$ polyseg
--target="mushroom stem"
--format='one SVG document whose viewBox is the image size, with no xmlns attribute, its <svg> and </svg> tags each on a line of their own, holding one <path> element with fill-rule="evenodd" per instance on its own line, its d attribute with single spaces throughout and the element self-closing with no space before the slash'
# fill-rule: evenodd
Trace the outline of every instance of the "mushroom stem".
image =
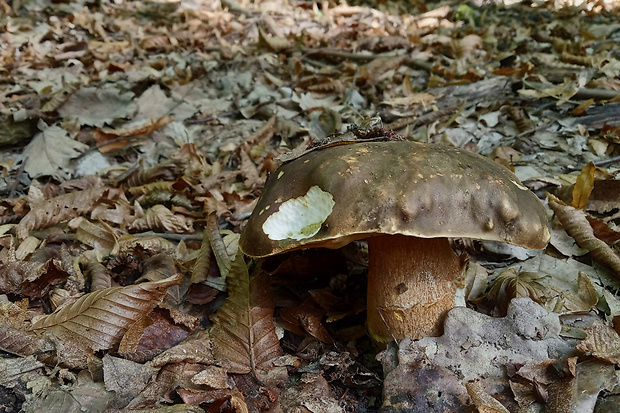
<svg viewBox="0 0 620 413">
<path fill-rule="evenodd" d="M 447 238 L 433 238 L 429 239 L 400 235 L 383 235 L 368 238 L 369 258 L 367 312 L 368 331 L 371 337 L 377 344 L 383 344 L 396 339 L 408 338 L 417 339 L 427 336 L 440 336 L 443 332 L 443 321 L 447 313 L 454 305 L 457 283 L 462 282 L 466 260 L 466 256 L 457 256 L 452 249 Z"/>
</svg>

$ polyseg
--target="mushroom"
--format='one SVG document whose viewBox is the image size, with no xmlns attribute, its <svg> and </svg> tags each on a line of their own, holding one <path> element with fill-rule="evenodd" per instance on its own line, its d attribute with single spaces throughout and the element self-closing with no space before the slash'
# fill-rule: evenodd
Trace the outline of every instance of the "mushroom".
<svg viewBox="0 0 620 413">
<path fill-rule="evenodd" d="M 241 235 L 240 248 L 247 256 L 265 257 L 303 248 L 339 248 L 353 241 L 367 238 L 369 255 L 367 313 L 368 332 L 374 341 L 381 344 L 396 339 L 441 335 L 446 312 L 454 307 L 458 283 L 462 284 L 466 257 L 454 254 L 448 238 L 466 238 L 498 241 L 533 249 L 544 249 L 550 239 L 546 212 L 541 202 L 508 169 L 481 156 L 451 147 L 403 141 L 359 142 L 316 149 L 280 166 L 267 181 L 260 198 Z"/>
</svg>

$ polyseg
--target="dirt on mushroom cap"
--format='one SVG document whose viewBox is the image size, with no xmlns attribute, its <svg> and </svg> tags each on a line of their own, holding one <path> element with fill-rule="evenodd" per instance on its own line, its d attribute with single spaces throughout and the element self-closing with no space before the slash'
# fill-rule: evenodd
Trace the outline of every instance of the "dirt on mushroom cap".
<svg viewBox="0 0 620 413">
<path fill-rule="evenodd" d="M 439 237 L 459 237 L 499 241 L 531 248 L 544 249 L 549 239 L 546 212 L 538 198 L 524 186 L 508 169 L 481 156 L 451 147 L 413 142 L 361 142 L 313 151 L 281 166 L 268 181 L 257 205 L 243 232 L 240 242 L 241 250 L 249 256 L 262 257 L 300 248 L 317 247 L 338 248 L 354 240 L 378 234 L 401 234 L 426 238 Z M 294 225 L 283 233 L 300 231 L 301 236 L 272 237 L 265 232 L 265 227 L 276 227 Z M 317 217 L 307 211 L 318 209 L 316 204 L 329 199 L 333 203 L 331 210 Z M 311 232 L 301 232 L 309 227 L 316 229 Z"/>
</svg>

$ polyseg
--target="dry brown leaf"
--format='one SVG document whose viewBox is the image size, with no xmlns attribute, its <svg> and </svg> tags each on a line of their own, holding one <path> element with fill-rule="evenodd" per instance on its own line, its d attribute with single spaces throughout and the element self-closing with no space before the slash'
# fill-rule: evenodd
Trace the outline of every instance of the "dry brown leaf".
<svg viewBox="0 0 620 413">
<path fill-rule="evenodd" d="M 153 236 L 145 237 L 134 237 L 129 235 L 120 238 L 117 244 L 118 252 L 116 253 L 125 254 L 132 254 L 138 248 L 147 252 L 151 255 L 166 253 L 175 256 L 177 248 L 172 242 L 160 237 Z"/>
<path fill-rule="evenodd" d="M 112 250 L 116 243 L 116 238 L 114 232 L 107 225 L 103 224 L 98 225 L 90 222 L 86 219 L 82 219 L 77 229 L 76 234 L 77 239 L 84 244 L 94 249 L 100 249 L 108 252 Z"/>
<path fill-rule="evenodd" d="M 620 231 L 611 228 L 606 222 L 601 219 L 587 215 L 586 217 L 592 228 L 596 237 L 608 243 L 609 244 L 613 244 L 620 240 Z"/>
<path fill-rule="evenodd" d="M 612 328 L 606 325 L 601 321 L 597 321 L 592 325 L 585 329 L 586 334 L 586 338 L 577 344 L 576 348 L 581 351 L 592 355 L 597 358 L 613 364 L 620 365 L 620 335 Z"/>
<path fill-rule="evenodd" d="M 221 234 L 220 233 L 219 226 L 216 213 L 211 212 L 207 217 L 205 229 L 209 242 L 217 263 L 220 272 L 220 276 L 225 281 L 227 277 L 232 265 L 231 259 L 228 254 Z"/>
<path fill-rule="evenodd" d="M 6 324 L 0 324 L 0 349 L 6 352 L 17 355 L 24 356 L 35 354 L 39 354 L 43 352 L 50 351 L 54 348 L 51 342 L 31 332 L 25 331 L 20 328 Z"/>
<path fill-rule="evenodd" d="M 85 264 L 85 271 L 90 280 L 90 290 L 91 292 L 103 290 L 111 287 L 112 285 L 111 275 L 107 273 L 105 266 L 96 261 L 90 260 Z"/>
<path fill-rule="evenodd" d="M 586 110 L 595 102 L 595 98 L 591 98 L 587 100 L 586 100 L 580 104 L 572 110 L 572 115 L 576 117 L 581 116 L 583 116 L 587 114 Z"/>
<path fill-rule="evenodd" d="M 209 229 L 207 228 L 204 233 L 200 249 L 198 252 L 198 257 L 195 262 L 190 279 L 190 284 L 200 284 L 204 283 L 207 286 L 220 291 L 226 291 L 226 284 L 225 279 L 221 276 L 217 276 L 219 271 L 215 267 L 214 254 L 209 237 Z M 228 256 L 225 256 L 229 265 L 230 263 Z M 204 293 L 208 293 L 208 291 L 201 290 Z M 194 290 L 196 293 L 200 290 Z M 207 297 L 212 295 L 211 293 Z M 195 299 L 199 297 L 194 297 Z"/>
<path fill-rule="evenodd" d="M 571 206 L 580 209 L 585 209 L 594 186 L 594 177 L 596 168 L 593 162 L 590 162 L 582 168 L 581 172 L 577 178 L 575 185 L 573 189 Z"/>
<path fill-rule="evenodd" d="M 466 389 L 474 404 L 480 413 L 510 413 L 499 401 L 488 394 L 479 382 L 469 382 L 465 384 Z"/>
<path fill-rule="evenodd" d="M 314 300 L 309 298 L 297 306 L 284 309 L 280 314 L 281 320 L 284 324 L 284 327 L 297 334 L 304 335 L 304 331 L 308 333 L 319 340 L 325 343 L 334 343 L 334 340 L 325 327 L 322 322 L 325 315 L 325 310 L 321 309 Z"/>
<path fill-rule="evenodd" d="M 215 359 L 212 353 L 212 345 L 210 336 L 208 330 L 202 330 L 193 334 L 180 343 L 168 349 L 153 359 L 152 364 L 155 367 L 161 367 L 167 364 L 182 363 L 200 363 L 206 365 L 210 365 L 215 363 Z"/>
<path fill-rule="evenodd" d="M 56 312 L 41 318 L 32 325 L 31 330 L 38 333 L 50 332 L 60 339 L 69 342 L 73 342 L 76 346 L 94 351 L 112 348 L 119 342 L 131 325 L 147 314 L 162 300 L 170 286 L 178 284 L 182 279 L 181 274 L 158 282 L 150 282 L 124 287 L 114 287 L 84 295 L 80 299 Z"/>
<path fill-rule="evenodd" d="M 220 367 L 214 366 L 207 366 L 204 370 L 199 373 L 192 378 L 192 382 L 196 384 L 202 385 L 206 385 L 212 388 L 217 389 L 228 389 L 232 388 L 231 384 L 228 381 L 228 375 L 227 370 Z"/>
<path fill-rule="evenodd" d="M 260 370 L 267 371 L 271 369 L 273 360 L 282 354 L 278 338 L 276 334 L 273 319 L 274 306 L 265 273 L 261 273 L 250 278 L 243 254 L 239 253 L 233 262 L 227 280 L 229 295 L 225 303 L 212 317 L 214 325 L 210 332 L 214 345 L 213 354 L 219 359 L 227 359 L 230 364 L 227 368 L 230 372 L 242 374 L 253 372 L 258 378 Z"/>
<path fill-rule="evenodd" d="M 164 116 L 157 119 L 147 119 L 120 129 L 114 129 L 108 128 L 98 129 L 93 132 L 93 136 L 101 153 L 109 153 L 123 148 L 131 142 L 131 138 L 144 137 L 159 129 L 174 120 L 171 116 Z"/>
<path fill-rule="evenodd" d="M 620 279 L 620 259 L 608 245 L 603 241 L 595 237 L 593 230 L 589 223 L 585 212 L 566 205 L 559 199 L 553 195 L 549 194 L 549 205 L 556 215 L 569 235 L 574 238 L 578 245 L 583 248 L 588 250 L 594 259 L 608 266 L 614 271 L 616 276 Z"/>
<path fill-rule="evenodd" d="M 130 326 L 123 336 L 119 344 L 118 349 L 118 354 L 125 354 L 134 353 L 138 350 L 138 346 L 141 338 L 146 328 L 154 323 L 152 318 L 147 315 L 142 317 L 137 321 Z"/>
<path fill-rule="evenodd" d="M 31 210 L 19 223 L 17 227 L 17 234 L 19 239 L 23 239 L 27 237 L 29 231 L 45 227 L 49 227 L 87 213 L 99 202 L 104 199 L 112 199 L 116 197 L 120 194 L 119 190 L 110 188 L 104 186 L 65 194 L 52 198 L 32 206 Z"/>
</svg>

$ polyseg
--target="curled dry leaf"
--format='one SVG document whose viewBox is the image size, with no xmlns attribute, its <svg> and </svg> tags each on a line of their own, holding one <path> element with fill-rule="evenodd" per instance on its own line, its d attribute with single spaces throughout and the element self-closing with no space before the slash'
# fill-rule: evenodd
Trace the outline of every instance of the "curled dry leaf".
<svg viewBox="0 0 620 413">
<path fill-rule="evenodd" d="M 212 212 L 207 216 L 205 229 L 208 239 L 219 269 L 221 278 L 225 280 L 228 275 L 232 265 L 231 259 L 227 252 L 227 249 L 219 229 L 219 225 L 217 219 L 217 214 Z"/>
<path fill-rule="evenodd" d="M 118 249 L 117 253 L 122 254 L 132 254 L 137 248 L 142 249 L 152 255 L 163 253 L 171 254 L 171 255 L 176 256 L 177 248 L 173 243 L 163 238 L 154 236 L 144 237 L 136 237 L 128 236 L 119 240 L 117 245 Z"/>
<path fill-rule="evenodd" d="M 99 291 L 104 290 L 112 286 L 112 280 L 110 274 L 107 273 L 105 266 L 98 262 L 93 260 L 88 260 L 85 265 L 85 270 L 86 274 L 90 279 L 90 291 Z"/>
<path fill-rule="evenodd" d="M 135 220 L 130 227 L 131 230 L 138 231 L 161 229 L 173 233 L 187 233 L 193 231 L 192 221 L 186 217 L 181 215 L 175 214 L 163 205 L 155 205 L 146 211 L 144 217 Z"/>
<path fill-rule="evenodd" d="M 39 333 L 50 332 L 60 339 L 91 351 L 109 349 L 116 345 L 131 325 L 150 312 L 164 297 L 168 288 L 181 282 L 182 276 L 178 275 L 161 281 L 144 283 L 125 287 L 114 287 L 84 295 L 80 299 L 56 312 L 39 319 L 32 326 L 30 330 Z"/>
<path fill-rule="evenodd" d="M 554 212 L 568 234 L 573 237 L 579 246 L 588 250 L 594 259 L 610 267 L 618 278 L 620 278 L 620 259 L 608 245 L 603 241 L 595 237 L 593 230 L 587 219 L 586 212 L 572 207 L 565 204 L 559 199 L 553 195 L 549 194 L 549 205 Z"/>
<path fill-rule="evenodd" d="M 48 227 L 85 214 L 91 210 L 96 204 L 105 198 L 110 199 L 116 197 L 120 192 L 111 188 L 103 186 L 61 195 L 47 200 L 32 206 L 31 210 L 19 223 L 17 227 L 17 234 L 19 239 L 25 239 L 29 231 L 40 228 Z"/>
<path fill-rule="evenodd" d="M 293 45 L 290 41 L 282 37 L 276 37 L 272 36 L 264 31 L 259 27 L 259 44 L 267 48 L 272 51 L 277 52 L 290 48 Z"/>
<path fill-rule="evenodd" d="M 608 362 L 620 366 L 620 336 L 615 330 L 599 321 L 597 321 L 591 326 L 585 329 L 586 334 L 586 338 L 577 344 L 576 348 L 597 358 Z"/>
<path fill-rule="evenodd" d="M 274 306 L 269 288 L 269 284 L 264 273 L 259 274 L 250 278 L 243 256 L 240 252 L 233 262 L 227 280 L 229 295 L 226 301 L 213 317 L 214 325 L 210 333 L 214 346 L 213 353 L 219 359 L 227 359 L 229 363 L 228 370 L 235 373 L 244 374 L 252 372 L 258 376 L 259 370 L 267 371 L 272 368 L 274 359 L 282 354 L 279 341 L 275 331 L 273 320 Z"/>
</svg>

